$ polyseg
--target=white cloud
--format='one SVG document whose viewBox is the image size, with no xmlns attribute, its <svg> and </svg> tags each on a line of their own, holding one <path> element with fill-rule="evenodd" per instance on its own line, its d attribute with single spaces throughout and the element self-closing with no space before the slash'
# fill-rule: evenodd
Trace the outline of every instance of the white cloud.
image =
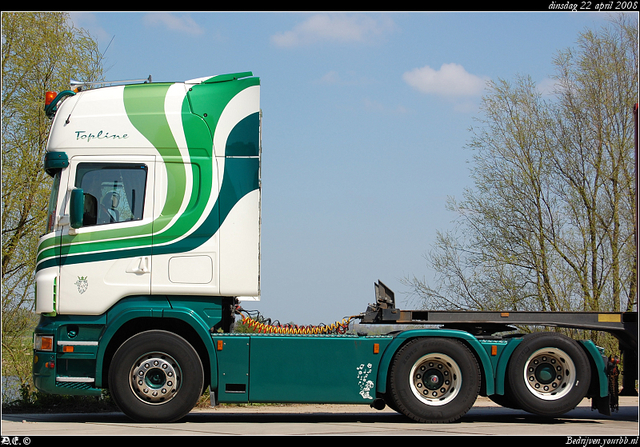
<svg viewBox="0 0 640 447">
<path fill-rule="evenodd" d="M 488 79 L 479 77 L 469 73 L 459 64 L 450 63 L 441 65 L 440 70 L 436 70 L 428 66 L 414 69 L 403 74 L 403 80 L 414 89 L 427 94 L 434 94 L 442 96 L 476 96 L 481 95 Z"/>
<path fill-rule="evenodd" d="M 99 23 L 97 16 L 93 13 L 70 13 L 69 16 L 73 25 L 77 27 L 89 30 L 90 34 L 102 44 L 108 44 L 113 36 L 108 33 Z M 105 47 L 101 49 L 104 51 Z"/>
<path fill-rule="evenodd" d="M 143 19 L 144 24 L 148 26 L 156 26 L 160 25 L 165 27 L 170 30 L 195 35 L 203 34 L 204 31 L 190 16 L 186 15 L 178 16 L 174 14 L 164 13 L 149 13 L 144 16 Z"/>
<path fill-rule="evenodd" d="M 377 19 L 363 15 L 333 15 L 321 14 L 312 16 L 295 26 L 292 30 L 276 34 L 271 37 L 271 41 L 278 47 L 294 47 L 324 41 L 345 43 L 346 42 L 367 42 L 391 32 L 395 25 L 391 19 L 384 17 Z"/>
</svg>

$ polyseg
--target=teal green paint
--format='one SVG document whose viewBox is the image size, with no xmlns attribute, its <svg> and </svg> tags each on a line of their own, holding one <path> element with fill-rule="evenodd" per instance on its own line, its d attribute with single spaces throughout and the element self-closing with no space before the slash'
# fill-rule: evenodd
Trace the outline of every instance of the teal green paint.
<svg viewBox="0 0 640 447">
<path fill-rule="evenodd" d="M 209 329 L 219 322 L 222 314 L 221 299 L 208 297 L 179 297 L 149 296 L 139 296 L 122 299 L 106 313 L 99 316 L 73 316 L 61 315 L 54 318 L 42 317 L 36 330 L 37 334 L 53 334 L 57 345 L 57 341 L 99 341 L 98 347 L 79 347 L 74 354 L 64 354 L 62 359 L 92 360 L 92 371 L 88 376 L 95 377 L 96 388 L 106 386 L 102 375 L 105 353 L 112 338 L 124 324 L 135 319 L 144 318 L 175 318 L 188 323 L 196 332 L 205 345 L 211 360 L 212 369 L 215 369 L 215 355 Z M 42 385 L 47 387 L 47 392 L 63 394 L 67 394 L 67 389 L 56 388 L 55 379 Z M 73 338 L 69 337 L 68 327 L 77 328 L 77 335 Z M 86 370 L 88 362 L 84 361 L 81 366 Z M 54 359 L 56 355 L 60 358 L 61 353 L 53 353 Z M 42 369 L 43 362 L 39 362 L 38 368 Z M 212 374 L 212 380 L 217 380 L 216 376 Z M 42 376 L 42 372 L 38 371 L 37 375 Z"/>
<path fill-rule="evenodd" d="M 154 247 L 153 254 L 159 254 L 185 252 L 196 248 L 217 232 L 231 210 L 242 197 L 259 187 L 259 158 L 226 158 L 221 190 L 217 200 L 211 212 L 200 226 L 189 237 L 167 246 Z"/>
<path fill-rule="evenodd" d="M 77 348 L 75 354 L 64 354 L 62 359 L 75 359 L 84 361 L 70 367 L 89 369 L 87 360 L 91 362 L 91 374 L 87 375 L 95 378 L 96 389 L 105 386 L 103 375 L 104 357 L 110 341 L 123 325 L 133 320 L 141 318 L 171 318 L 183 321 L 192 327 L 204 344 L 210 359 L 212 386 L 216 386 L 217 382 L 215 353 L 209 330 L 222 320 L 221 298 L 180 296 L 139 296 L 123 299 L 104 314 L 97 316 L 73 316 L 61 315 L 54 318 L 42 317 L 36 330 L 37 334 L 54 334 L 56 345 L 58 340 L 99 341 L 98 346 Z M 56 384 L 52 372 L 43 366 L 46 361 L 39 361 L 34 367 L 34 377 L 40 377 L 39 382 L 46 392 L 57 394 L 68 394 L 67 388 Z M 77 334 L 73 339 L 68 336 L 68 327 L 77 328 Z M 78 394 L 93 393 L 95 389 L 79 390 Z M 60 359 L 61 353 L 54 352 L 50 354 L 55 362 L 56 356 Z M 45 353 L 47 359 L 50 353 Z"/>
<path fill-rule="evenodd" d="M 496 371 L 495 375 L 496 377 L 495 394 L 504 395 L 505 389 L 506 372 L 508 365 L 509 361 L 514 350 L 519 345 L 523 338 L 512 338 L 507 345 L 502 351 L 499 357 L 496 367 Z"/>
<path fill-rule="evenodd" d="M 220 222 L 224 220 L 231 210 L 240 199 L 250 192 L 259 188 L 259 159 L 255 158 L 227 158 L 225 162 L 225 176 L 222 183 L 227 187 L 220 191 Z"/>
<path fill-rule="evenodd" d="M 600 397 L 606 397 L 608 394 L 608 380 L 606 372 L 606 366 L 603 359 L 601 354 L 595 344 L 590 340 L 580 340 L 579 343 L 581 343 L 584 347 L 588 354 L 592 359 L 595 365 L 596 372 L 598 379 L 598 385 Z"/>
<path fill-rule="evenodd" d="M 202 117 L 207 124 L 212 133 L 212 139 L 220 117 L 224 109 L 232 98 L 245 89 L 252 86 L 256 86 L 260 84 L 259 78 L 247 78 L 236 80 L 230 82 L 204 83 L 192 86 L 187 95 L 193 115 L 194 114 Z"/>
<path fill-rule="evenodd" d="M 375 383 L 381 354 L 374 354 L 374 344 L 378 343 L 382 352 L 391 341 L 391 337 L 283 335 L 251 335 L 250 357 L 249 402 L 290 402 L 325 403 L 363 403 L 370 404 L 376 396 Z"/>
<path fill-rule="evenodd" d="M 484 348 L 491 362 L 492 368 L 494 371 L 494 375 L 501 354 L 505 347 L 507 346 L 508 342 L 503 340 L 479 340 L 480 343 Z M 491 354 L 492 346 L 495 346 L 497 351 L 495 356 Z"/>
<path fill-rule="evenodd" d="M 115 304 L 106 314 L 107 325 L 101 338 L 96 369 L 96 386 L 105 386 L 102 375 L 104 356 L 111 339 L 123 325 L 132 320 L 140 318 L 173 318 L 181 320 L 189 324 L 196 332 L 205 345 L 211 361 L 212 370 L 215 370 L 215 356 L 209 330 L 221 320 L 221 298 L 212 297 L 154 296 L 128 297 Z M 216 376 L 212 374 L 212 381 Z"/>
<path fill-rule="evenodd" d="M 103 370 L 105 353 L 113 336 L 126 323 L 137 318 L 144 318 L 161 317 L 163 311 L 170 308 L 170 304 L 165 296 L 141 296 L 137 297 L 131 297 L 121 300 L 106 313 L 106 323 L 104 331 L 101 337 L 97 356 L 96 373 L 96 386 L 103 387 L 108 385 L 103 382 Z"/>
<path fill-rule="evenodd" d="M 222 349 L 216 351 L 218 368 L 217 373 L 218 377 L 217 386 L 216 397 L 219 402 L 238 403 L 245 402 L 249 402 L 249 357 L 251 336 L 227 336 L 225 337 L 213 336 L 214 346 L 219 341 L 223 342 Z M 215 390 L 213 386 L 210 389 Z"/>
<path fill-rule="evenodd" d="M 186 184 L 186 178 L 184 162 L 179 156 L 180 153 L 166 118 L 164 106 L 167 92 L 171 84 L 154 84 L 132 85 L 125 86 L 123 92 L 123 101 L 129 118 L 134 127 L 152 143 L 166 163 L 167 175 L 167 180 L 172 186 L 167 195 L 167 200 L 161 215 L 172 216 L 178 211 L 183 200 Z M 65 236 L 60 239 L 43 242 L 41 246 L 38 261 L 50 255 L 45 249 L 56 243 L 68 246 L 64 255 L 73 255 L 93 251 L 108 250 L 121 240 L 127 249 L 138 246 L 151 244 L 151 231 L 160 231 L 171 219 L 163 219 L 137 228 L 119 229 L 107 228 L 89 233 L 72 236 Z M 170 161 L 179 161 L 179 163 L 167 163 Z M 87 242 L 94 242 L 91 244 L 83 244 Z M 207 136 L 210 131 L 206 130 Z"/>
<path fill-rule="evenodd" d="M 33 374 L 34 384 L 37 389 L 47 394 L 71 395 L 100 396 L 102 393 L 102 389 L 93 387 L 85 383 L 68 383 L 56 382 L 54 374 L 52 370 L 45 367 L 46 362 L 50 362 L 59 363 L 55 355 L 48 354 L 38 354 L 39 360 L 33 367 Z"/>
<path fill-rule="evenodd" d="M 56 355 L 53 353 L 46 353 L 38 351 L 34 353 L 34 360 L 32 372 L 34 384 L 38 390 L 48 394 L 65 394 L 64 391 L 57 392 L 56 388 L 55 375 L 53 371 L 45 366 L 48 362 L 56 362 Z"/>
<path fill-rule="evenodd" d="M 70 206 L 70 224 L 71 228 L 78 228 L 82 226 L 83 219 L 84 205 L 84 190 L 77 188 L 71 191 Z"/>
<path fill-rule="evenodd" d="M 38 334 L 51 334 L 55 336 L 57 340 L 95 341 L 102 331 L 102 327 L 106 324 L 106 314 L 96 316 L 86 315 L 81 316 L 67 315 L 59 315 L 55 317 L 41 316 L 38 324 L 35 330 Z M 74 338 L 69 337 L 67 334 L 68 332 L 66 328 L 72 326 L 80 326 Z"/>
<path fill-rule="evenodd" d="M 46 152 L 44 160 L 44 168 L 45 172 L 51 176 L 57 171 L 68 167 L 69 163 L 67 154 L 63 152 Z"/>
<path fill-rule="evenodd" d="M 377 391 L 382 394 L 386 393 L 387 387 L 387 381 L 389 369 L 393 356 L 402 345 L 411 339 L 421 337 L 427 337 L 452 338 L 462 340 L 475 352 L 480 360 L 480 366 L 486 385 L 486 395 L 494 394 L 494 375 L 491 361 L 486 351 L 478 340 L 472 335 L 464 331 L 443 329 L 418 329 L 401 332 L 385 350 L 380 364 L 377 382 L 378 387 Z"/>
<path fill-rule="evenodd" d="M 500 377 L 497 371 L 499 363 L 503 353 L 511 341 L 501 340 L 479 340 L 480 344 L 484 347 L 486 353 L 491 362 L 491 366 L 496 383 L 495 385 L 494 392 L 498 394 L 503 394 L 500 392 L 498 392 L 498 382 L 505 377 Z M 496 347 L 496 355 L 492 355 L 491 351 L 494 346 Z"/>
<path fill-rule="evenodd" d="M 90 395 L 97 396 L 101 394 L 101 389 L 84 383 L 58 383 L 55 379 L 56 375 L 54 371 L 63 376 L 76 376 L 93 377 L 96 361 L 98 346 L 91 346 L 75 345 L 73 353 L 63 353 L 57 341 L 98 341 L 106 322 L 105 315 L 97 316 L 85 316 L 81 317 L 60 315 L 56 317 L 41 316 L 39 323 L 35 330 L 36 334 L 54 335 L 55 352 L 36 351 L 33 366 L 33 372 L 34 382 L 38 389 L 48 394 L 77 395 Z M 56 370 L 49 369 L 44 366 L 48 361 L 56 364 Z"/>
<path fill-rule="evenodd" d="M 215 298 L 209 297 L 205 297 L 200 300 L 195 297 L 171 297 L 172 309 L 163 311 L 163 318 L 173 318 L 181 320 L 189 324 L 195 331 L 204 344 L 209 360 L 209 364 L 211 369 L 210 380 L 210 386 L 213 388 L 217 387 L 217 362 L 210 330 L 220 321 L 221 316 L 217 319 L 207 312 L 207 309 L 212 309 L 215 303 L 220 302 Z M 205 367 L 206 359 L 202 358 L 201 359 Z"/>
<path fill-rule="evenodd" d="M 227 156 L 259 156 L 259 136 L 260 120 L 259 111 L 248 116 L 239 122 L 230 133 L 227 140 L 225 154 Z"/>
</svg>

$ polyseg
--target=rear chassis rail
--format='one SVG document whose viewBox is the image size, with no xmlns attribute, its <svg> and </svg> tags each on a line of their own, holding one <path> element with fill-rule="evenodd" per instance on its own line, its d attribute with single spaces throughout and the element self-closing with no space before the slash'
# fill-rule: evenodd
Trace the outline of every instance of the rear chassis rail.
<svg viewBox="0 0 640 447">
<path fill-rule="evenodd" d="M 391 324 L 396 325 L 409 324 L 414 325 L 418 324 L 442 326 L 443 328 L 464 330 L 478 337 L 488 337 L 498 333 L 515 331 L 517 326 L 533 326 L 558 327 L 600 331 L 610 333 L 618 340 L 624 364 L 623 388 L 619 395 L 636 396 L 635 382 L 638 377 L 638 325 L 637 312 L 614 313 L 610 312 L 540 312 L 518 311 L 513 312 L 487 311 L 442 311 L 420 310 L 402 310 L 395 308 L 395 294 L 379 280 L 375 285 L 376 304 L 370 304 L 365 312 L 359 316 L 362 324 Z"/>
</svg>

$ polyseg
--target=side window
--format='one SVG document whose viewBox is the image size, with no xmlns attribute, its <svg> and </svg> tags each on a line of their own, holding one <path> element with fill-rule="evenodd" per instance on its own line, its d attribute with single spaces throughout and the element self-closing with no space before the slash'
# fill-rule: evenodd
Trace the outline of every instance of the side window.
<svg viewBox="0 0 640 447">
<path fill-rule="evenodd" d="M 60 186 L 61 176 L 60 171 L 57 171 L 54 175 L 52 189 L 49 201 L 48 208 L 48 212 L 47 227 L 46 232 L 48 233 L 52 231 L 54 227 L 56 221 L 57 207 L 58 194 Z"/>
<path fill-rule="evenodd" d="M 79 163 L 76 174 L 75 187 L 84 189 L 84 206 L 83 227 L 121 222 L 133 221 L 142 219 L 144 210 L 144 201 L 148 168 L 145 164 L 121 163 Z"/>
</svg>

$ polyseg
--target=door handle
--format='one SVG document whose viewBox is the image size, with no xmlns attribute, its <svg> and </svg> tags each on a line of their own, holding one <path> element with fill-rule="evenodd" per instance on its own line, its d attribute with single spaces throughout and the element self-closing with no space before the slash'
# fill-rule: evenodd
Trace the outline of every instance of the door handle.
<svg viewBox="0 0 640 447">
<path fill-rule="evenodd" d="M 143 274 L 144 273 L 149 273 L 150 271 L 150 262 L 149 257 L 145 256 L 139 258 L 138 266 L 131 270 L 135 273 Z"/>
</svg>

